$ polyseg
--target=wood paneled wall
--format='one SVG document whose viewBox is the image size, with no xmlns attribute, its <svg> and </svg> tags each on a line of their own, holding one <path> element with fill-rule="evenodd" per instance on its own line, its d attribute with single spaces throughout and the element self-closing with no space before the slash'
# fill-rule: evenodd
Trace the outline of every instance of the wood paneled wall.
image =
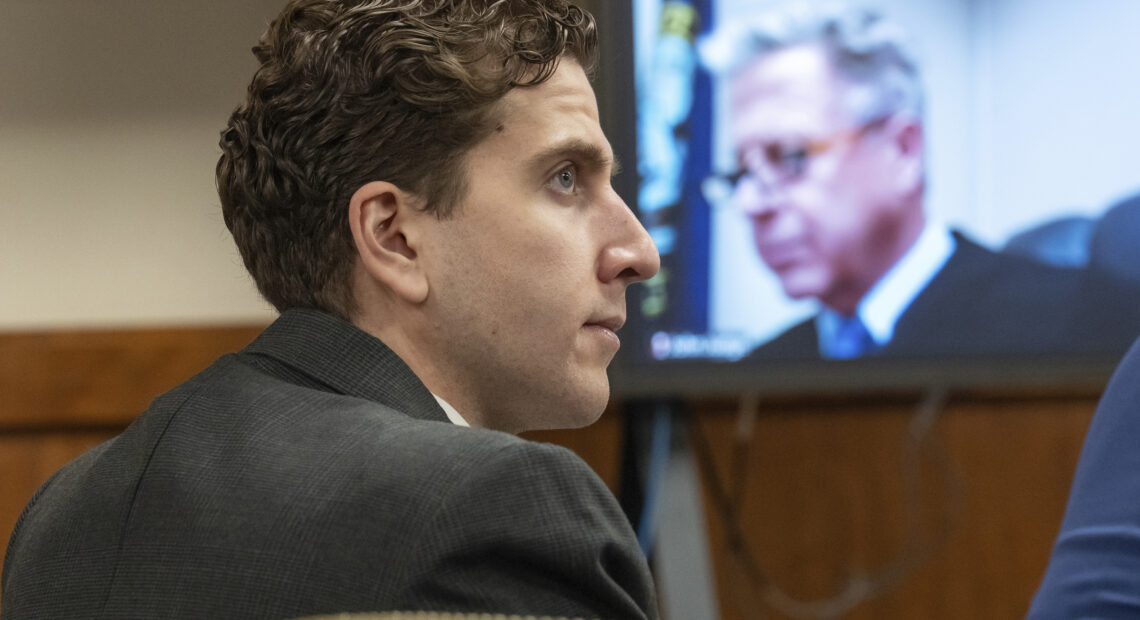
<svg viewBox="0 0 1140 620">
<path fill-rule="evenodd" d="M 854 619 L 1023 619 L 1043 573 L 1059 526 L 1086 429 L 1096 404 L 1096 394 L 1005 397 L 991 396 L 952 397 L 921 444 L 909 440 L 918 399 L 897 398 L 763 403 L 749 442 L 737 440 L 737 414 L 730 403 L 706 403 L 693 418 L 694 448 L 703 455 L 707 524 L 721 614 L 725 620 L 810 617 L 838 617 Z M 830 603 L 840 610 L 845 588 L 858 584 L 877 591 L 839 616 L 815 615 Z"/>
<path fill-rule="evenodd" d="M 922 444 L 912 450 L 907 441 L 918 397 L 796 398 L 761 403 L 752 431 L 740 440 L 735 402 L 695 402 L 690 431 L 702 465 L 708 537 L 722 619 L 794 618 L 804 610 L 787 601 L 772 604 L 775 590 L 802 602 L 833 598 L 853 578 L 888 575 L 884 589 L 835 618 L 1022 618 L 1046 564 L 1097 394 L 952 395 Z M 0 541 L 5 542 L 24 504 L 51 473 L 84 450 L 122 430 L 158 394 L 194 374 L 219 355 L 241 348 L 257 334 L 258 326 L 24 333 L 0 333 Z M 563 444 L 580 453 L 613 489 L 618 478 L 622 423 L 616 410 L 588 429 L 528 434 L 530 438 Z"/>
<path fill-rule="evenodd" d="M 193 375 L 221 354 L 241 348 L 259 332 L 261 327 L 241 327 L 0 333 L 0 539 L 5 543 L 24 505 L 39 487 L 54 471 L 90 447 L 115 435 L 129 424 L 155 396 Z"/>
</svg>

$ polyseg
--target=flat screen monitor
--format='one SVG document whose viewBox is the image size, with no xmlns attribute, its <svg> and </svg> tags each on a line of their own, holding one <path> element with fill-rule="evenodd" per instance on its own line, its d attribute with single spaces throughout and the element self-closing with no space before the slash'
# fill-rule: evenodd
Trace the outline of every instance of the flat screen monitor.
<svg viewBox="0 0 1140 620">
<path fill-rule="evenodd" d="M 872 3 L 746 0 L 608 0 L 599 5 L 603 53 L 597 86 L 604 124 L 625 169 L 614 184 L 652 234 L 663 260 L 659 276 L 631 290 L 622 350 L 612 372 L 617 394 L 682 394 L 910 387 L 1098 384 L 1140 332 L 1140 81 L 1135 77 L 1140 48 L 1140 4 L 1131 0 L 888 0 Z M 842 41 L 843 61 L 832 51 L 809 52 L 806 23 L 829 14 L 846 23 L 828 35 Z M 846 345 L 851 317 L 857 317 L 855 345 Z M 769 38 L 746 34 L 755 23 Z M 817 106 L 808 93 L 832 98 Z"/>
</svg>

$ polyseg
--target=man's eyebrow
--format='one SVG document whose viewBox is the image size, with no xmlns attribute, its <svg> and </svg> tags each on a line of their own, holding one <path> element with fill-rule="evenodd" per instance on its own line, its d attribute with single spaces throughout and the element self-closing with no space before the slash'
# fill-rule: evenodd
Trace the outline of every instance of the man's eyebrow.
<svg viewBox="0 0 1140 620">
<path fill-rule="evenodd" d="M 621 171 L 621 166 L 616 156 L 596 143 L 578 139 L 571 139 L 553 145 L 534 155 L 530 160 L 532 165 L 541 165 L 549 161 L 559 159 L 567 159 L 572 160 L 586 167 L 597 169 L 609 169 L 611 178 L 617 175 Z"/>
</svg>

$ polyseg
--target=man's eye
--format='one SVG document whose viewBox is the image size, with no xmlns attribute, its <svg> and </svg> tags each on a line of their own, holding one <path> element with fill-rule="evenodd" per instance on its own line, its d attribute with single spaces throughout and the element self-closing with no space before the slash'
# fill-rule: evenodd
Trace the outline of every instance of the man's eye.
<svg viewBox="0 0 1140 620">
<path fill-rule="evenodd" d="M 801 169 L 808 159 L 809 153 L 807 149 L 800 147 L 801 148 L 790 149 L 783 154 L 783 164 L 787 167 L 799 170 Z"/>
<path fill-rule="evenodd" d="M 568 167 L 557 172 L 553 180 L 555 188 L 561 191 L 571 191 L 575 188 L 576 182 L 576 173 L 572 167 Z"/>
<path fill-rule="evenodd" d="M 787 147 L 780 145 L 773 145 L 766 149 L 766 157 L 770 165 L 784 177 L 794 177 L 803 173 L 810 155 L 807 149 L 803 147 Z"/>
</svg>

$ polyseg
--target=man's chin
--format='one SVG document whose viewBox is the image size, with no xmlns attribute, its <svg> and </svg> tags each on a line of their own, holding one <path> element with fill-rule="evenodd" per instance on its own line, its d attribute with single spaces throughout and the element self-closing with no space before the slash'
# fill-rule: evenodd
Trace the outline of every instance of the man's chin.
<svg viewBox="0 0 1140 620">
<path fill-rule="evenodd" d="M 603 414 L 609 404 L 610 396 L 610 389 L 608 377 L 604 377 L 599 381 L 600 385 L 595 386 L 576 403 L 572 410 L 567 412 L 566 421 L 567 425 L 562 428 L 581 428 L 595 423 Z"/>
<path fill-rule="evenodd" d="M 583 410 L 562 410 L 558 416 L 546 420 L 538 421 L 534 424 L 530 425 L 521 432 L 563 430 L 580 429 L 591 425 L 600 419 L 605 410 L 605 406 Z"/>
<path fill-rule="evenodd" d="M 780 280 L 783 291 L 786 297 L 793 300 L 818 299 L 823 292 L 824 288 L 817 278 L 806 277 L 808 274 L 797 274 L 793 273 L 780 276 Z"/>
<path fill-rule="evenodd" d="M 609 377 L 603 370 L 586 385 L 582 386 L 578 398 L 568 405 L 562 428 L 579 428 L 591 425 L 599 419 L 607 408 L 610 398 L 610 390 Z"/>
<path fill-rule="evenodd" d="M 603 372 L 593 376 L 567 380 L 562 383 L 567 388 L 560 393 L 549 393 L 538 402 L 532 402 L 526 407 L 532 416 L 520 420 L 524 428 L 520 432 L 547 430 L 576 429 L 591 425 L 601 417 L 609 403 L 610 393 L 608 376 Z"/>
</svg>

